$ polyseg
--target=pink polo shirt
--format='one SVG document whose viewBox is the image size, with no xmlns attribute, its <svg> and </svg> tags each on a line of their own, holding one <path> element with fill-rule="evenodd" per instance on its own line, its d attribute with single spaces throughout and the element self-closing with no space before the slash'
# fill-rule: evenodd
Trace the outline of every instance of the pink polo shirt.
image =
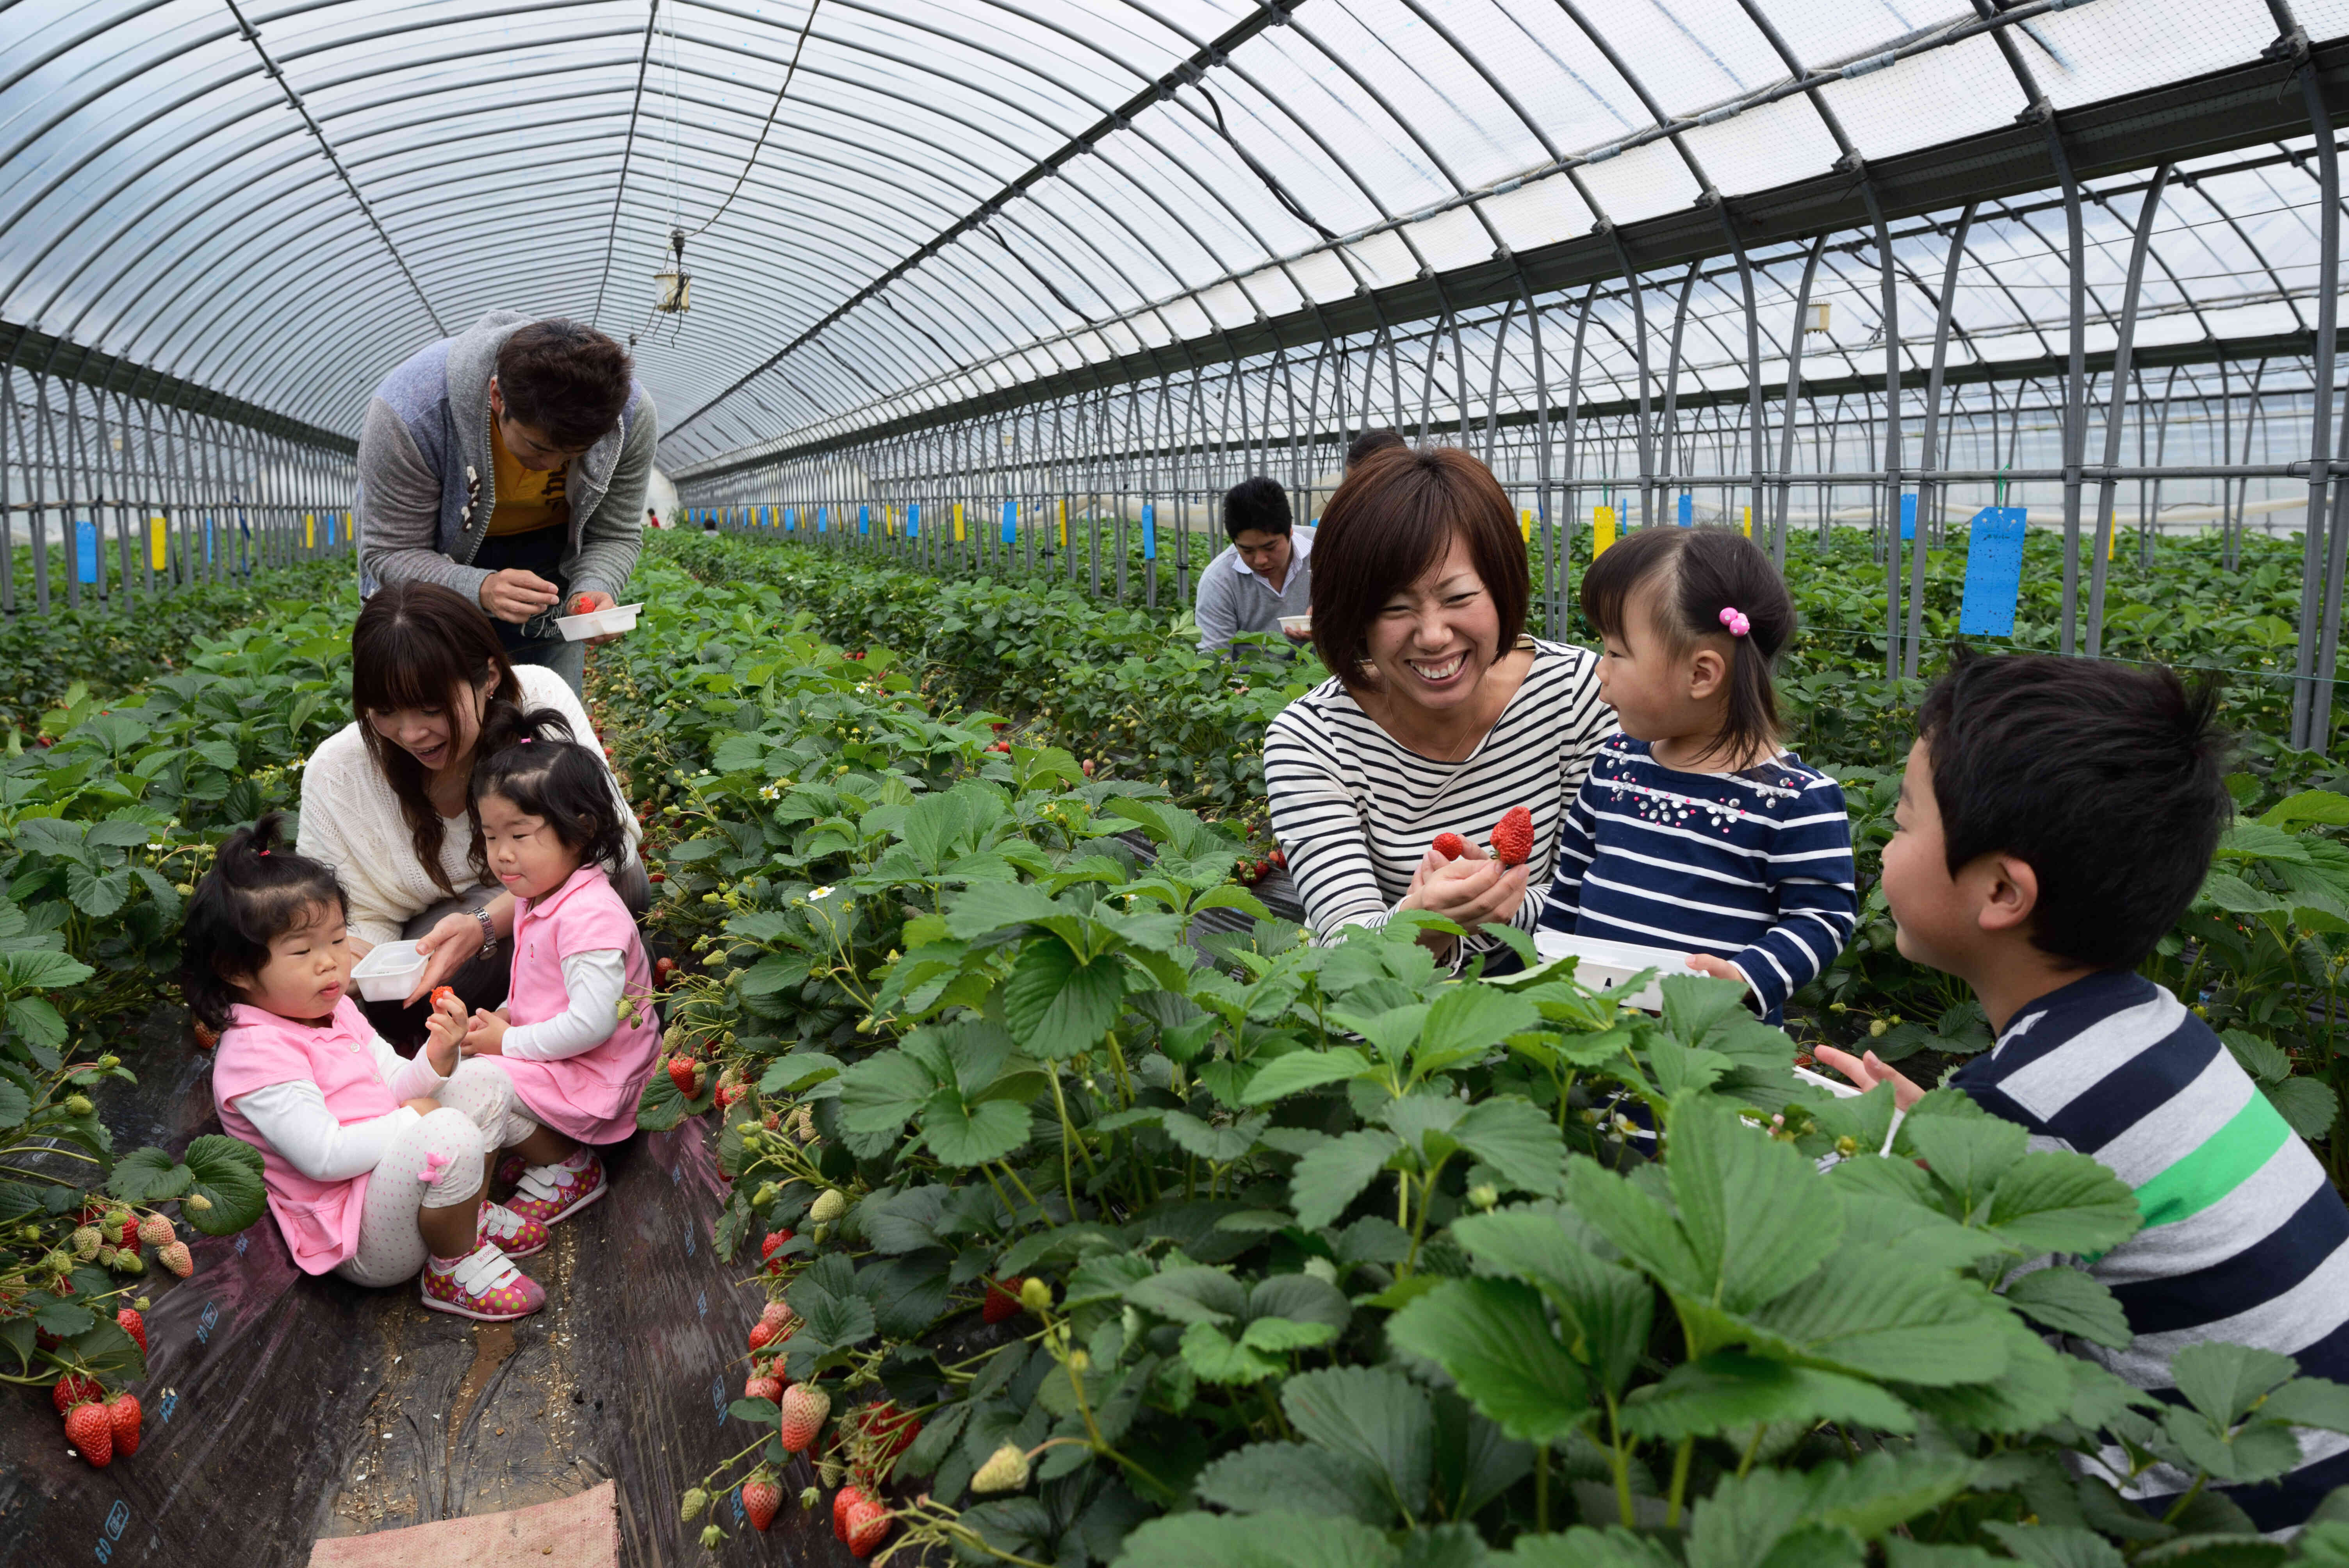
<svg viewBox="0 0 2349 1568">
<path fill-rule="evenodd" d="M 212 1070 L 213 1099 L 225 1130 L 261 1149 L 269 1204 L 295 1262 L 307 1274 L 325 1274 L 357 1254 L 363 1204 L 370 1172 L 331 1182 L 307 1177 L 287 1161 L 235 1107 L 237 1098 L 270 1085 L 305 1079 L 317 1083 L 328 1110 L 345 1126 L 396 1112 L 402 1104 L 384 1077 L 370 1044 L 376 1034 L 355 1001 L 347 995 L 338 1000 L 328 1023 L 322 1026 L 289 1019 L 244 1004 L 232 1005 L 229 1026 L 222 1033 Z"/>
<path fill-rule="evenodd" d="M 513 969 L 508 1012 L 512 1025 L 531 1026 L 563 1015 L 571 1003 L 560 965 L 564 955 L 616 949 L 624 954 L 627 995 L 640 999 L 635 1024 L 620 1018 L 608 1039 L 575 1056 L 547 1061 L 491 1057 L 513 1080 L 518 1097 L 536 1120 L 590 1145 L 621 1142 L 636 1130 L 636 1110 L 658 1054 L 660 1031 L 653 1015 L 650 969 L 636 923 L 601 866 L 583 865 L 561 886 L 541 899 L 517 901 L 513 931 Z"/>
</svg>

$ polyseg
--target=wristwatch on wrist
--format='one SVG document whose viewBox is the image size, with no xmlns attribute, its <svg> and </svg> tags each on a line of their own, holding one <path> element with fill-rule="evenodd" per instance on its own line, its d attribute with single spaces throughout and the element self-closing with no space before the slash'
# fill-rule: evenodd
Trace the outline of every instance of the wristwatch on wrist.
<svg viewBox="0 0 2349 1568">
<path fill-rule="evenodd" d="M 476 908 L 470 912 L 480 923 L 482 933 L 482 944 L 476 956 L 485 957 L 494 955 L 498 946 L 498 939 L 491 920 L 485 909 Z"/>
</svg>

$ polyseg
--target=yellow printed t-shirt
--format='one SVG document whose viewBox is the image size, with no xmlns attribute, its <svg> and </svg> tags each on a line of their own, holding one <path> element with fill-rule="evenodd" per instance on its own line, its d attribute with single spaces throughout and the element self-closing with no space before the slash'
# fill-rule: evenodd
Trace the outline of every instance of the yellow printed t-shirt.
<svg viewBox="0 0 2349 1568">
<path fill-rule="evenodd" d="M 525 468 L 511 455 L 502 441 L 496 418 L 491 418 L 494 475 L 495 508 L 486 529 L 489 536 L 509 536 L 568 525 L 569 509 L 565 490 L 568 463 L 550 471 L 540 472 Z"/>
</svg>

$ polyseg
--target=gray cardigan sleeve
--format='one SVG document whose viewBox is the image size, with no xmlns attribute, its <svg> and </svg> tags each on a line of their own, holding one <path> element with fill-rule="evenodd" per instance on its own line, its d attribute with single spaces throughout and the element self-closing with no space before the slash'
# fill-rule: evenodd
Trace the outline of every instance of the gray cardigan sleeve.
<svg viewBox="0 0 2349 1568">
<path fill-rule="evenodd" d="M 1196 594 L 1194 617 L 1199 633 L 1198 652 L 1208 655 L 1229 645 L 1237 629 L 1234 604 L 1236 575 L 1228 571 L 1219 572 L 1211 569 L 1201 572 Z"/>
<path fill-rule="evenodd" d="M 641 549 L 646 498 L 658 436 L 657 414 L 648 393 L 641 395 L 628 425 L 612 478 L 598 506 L 584 522 L 571 584 L 574 591 L 601 591 L 621 599 Z"/>
<path fill-rule="evenodd" d="M 371 399 L 363 422 L 357 460 L 359 483 L 357 514 L 363 573 L 378 583 L 406 579 L 428 581 L 449 587 L 477 604 L 486 571 L 455 562 L 437 547 L 442 481 L 426 462 L 400 418 L 381 397 Z"/>
</svg>

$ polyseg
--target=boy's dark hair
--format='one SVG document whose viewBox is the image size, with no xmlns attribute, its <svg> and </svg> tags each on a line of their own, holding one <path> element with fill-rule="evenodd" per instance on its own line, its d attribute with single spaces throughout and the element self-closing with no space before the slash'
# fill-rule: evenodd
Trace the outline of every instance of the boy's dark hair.
<svg viewBox="0 0 2349 1568">
<path fill-rule="evenodd" d="M 1240 532 L 1252 530 L 1270 535 L 1286 536 L 1293 531 L 1293 511 L 1285 488 L 1275 479 L 1259 475 L 1244 480 L 1226 492 L 1222 503 L 1223 524 L 1228 537 L 1236 541 Z"/>
<path fill-rule="evenodd" d="M 2173 927 L 2198 894 L 2234 806 L 2222 780 L 2226 739 L 2215 724 L 2219 691 L 2209 682 L 2188 686 L 2171 669 L 2050 655 L 1968 656 L 1962 652 L 1926 696 L 1919 716 L 1951 874 L 1983 854 L 2007 852 L 2031 864 L 2040 884 L 2030 935 L 2040 950 L 2098 969 L 2134 968 Z"/>
<path fill-rule="evenodd" d="M 405 748 L 378 733 L 369 715 L 409 708 L 447 708 L 485 686 L 489 700 L 518 703 L 521 684 L 491 622 L 477 604 L 441 584 L 410 579 L 384 583 L 366 601 L 354 626 L 352 644 L 352 698 L 362 740 L 395 794 L 420 866 L 443 893 L 455 896 L 442 869 L 443 820 L 431 799 L 426 771 Z M 452 714 L 451 739 L 461 733 Z"/>
<path fill-rule="evenodd" d="M 1348 447 L 1344 461 L 1345 470 L 1350 471 L 1365 459 L 1380 451 L 1390 449 L 1408 449 L 1409 444 L 1398 431 L 1387 427 L 1364 430 Z"/>
<path fill-rule="evenodd" d="M 1775 660 L 1796 629 L 1796 614 L 1785 581 L 1765 552 L 1738 531 L 1722 528 L 1655 527 L 1638 531 L 1607 549 L 1583 575 L 1578 594 L 1584 614 L 1601 635 L 1624 640 L 1627 607 L 1634 593 L 1651 584 L 1657 589 L 1654 614 L 1669 651 L 1677 657 L 1708 637 L 1726 645 L 1731 661 L 1723 727 L 1698 758 L 1742 757 L 1759 747 L 1775 745 L 1779 732 L 1773 675 Z M 1724 609 L 1733 609 L 1747 619 L 1745 635 L 1733 636 L 1720 619 Z"/>
<path fill-rule="evenodd" d="M 1369 631 L 1389 601 L 1441 562 L 1454 536 L 1462 541 L 1497 614 L 1498 645 L 1485 655 L 1496 661 L 1516 645 L 1531 595 L 1528 559 L 1511 503 L 1486 465 L 1471 454 L 1450 447 L 1395 448 L 1375 453 L 1346 476 L 1326 506 L 1314 544 L 1310 604 L 1313 645 L 1323 662 L 1350 689 L 1365 684 Z"/>
<path fill-rule="evenodd" d="M 336 918 L 346 917 L 346 896 L 330 867 L 294 852 L 285 842 L 283 814 L 272 811 L 226 837 L 189 900 L 182 923 L 181 986 L 192 1017 L 216 1033 L 227 1027 L 231 1005 L 243 999 L 230 977 L 254 975 L 268 963 L 270 940 L 305 924 L 312 911 L 329 908 Z"/>
<path fill-rule="evenodd" d="M 494 370 L 507 416 L 541 435 L 556 449 L 577 451 L 592 446 L 616 427 L 631 395 L 633 367 L 627 353 L 616 341 L 581 323 L 557 318 L 525 325 L 512 333 L 500 345 Z"/>
<path fill-rule="evenodd" d="M 496 703 L 485 714 L 469 793 L 469 807 L 474 828 L 471 859 L 475 870 L 486 878 L 489 870 L 480 826 L 480 801 L 489 793 L 502 797 L 524 813 L 543 819 L 564 845 L 578 854 L 582 864 L 619 864 L 626 855 L 626 840 L 609 776 L 595 751 L 573 741 L 567 722 L 558 710 L 544 708 L 524 712 L 511 703 Z"/>
</svg>

